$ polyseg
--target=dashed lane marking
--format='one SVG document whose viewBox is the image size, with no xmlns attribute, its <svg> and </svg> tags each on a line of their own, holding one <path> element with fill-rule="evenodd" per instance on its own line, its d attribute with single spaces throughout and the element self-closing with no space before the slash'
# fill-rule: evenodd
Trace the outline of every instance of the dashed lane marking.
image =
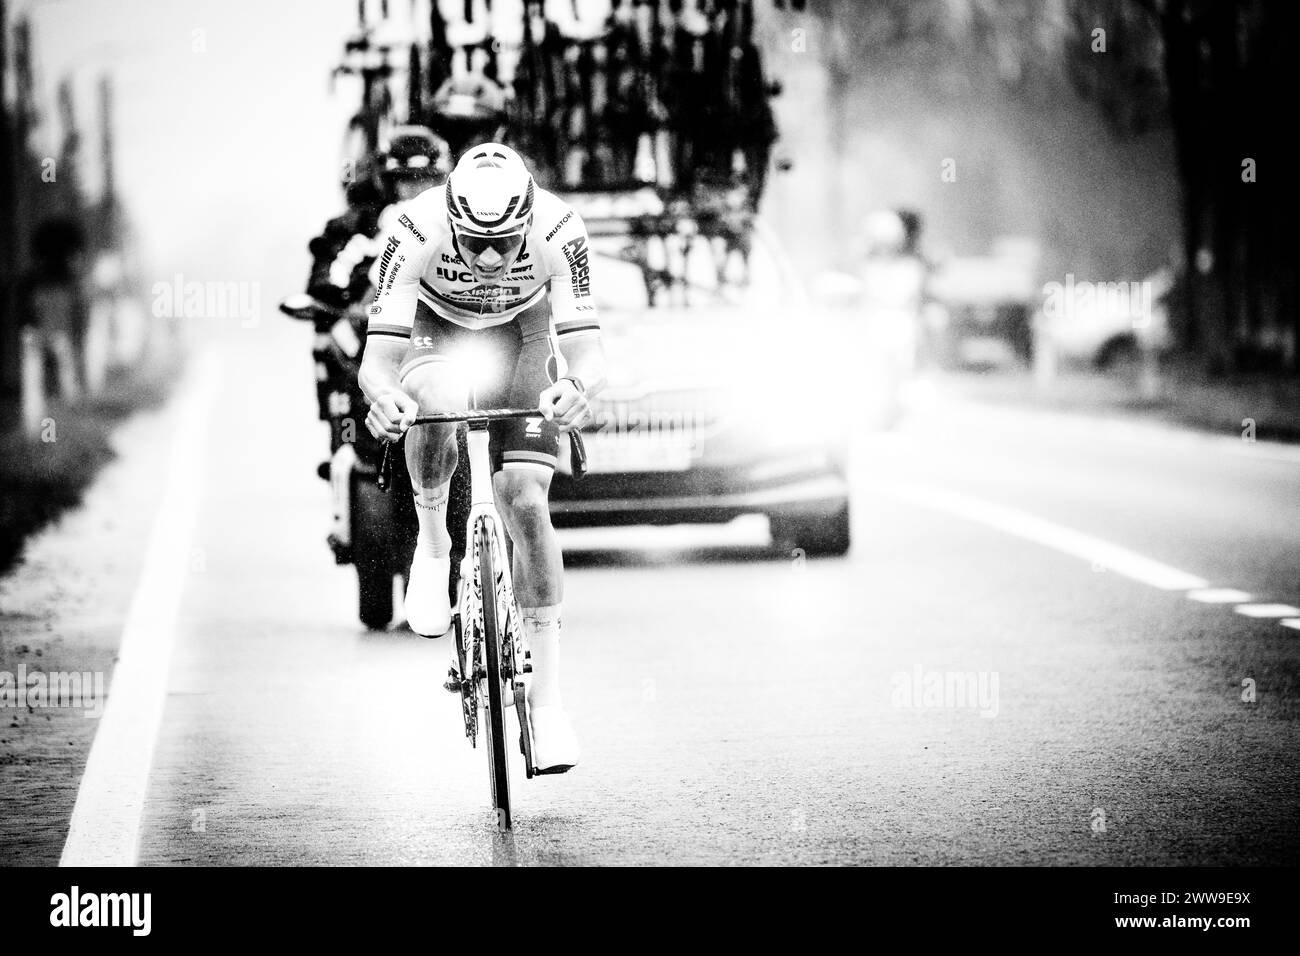
<svg viewBox="0 0 1300 956">
<path fill-rule="evenodd" d="M 1136 581 L 1167 591 L 1206 589 L 1209 583 L 1202 578 L 1146 557 L 1128 549 L 1015 509 L 940 489 L 892 486 L 888 490 L 893 495 L 920 505 L 945 511 L 1062 552 Z"/>
<path fill-rule="evenodd" d="M 1243 591 L 1226 588 L 1210 588 L 1189 591 L 1187 597 L 1194 601 L 1210 604 L 1239 604 L 1253 600 L 1252 595 Z"/>
<path fill-rule="evenodd" d="M 1087 561 L 1094 570 L 1107 570 L 1159 589 L 1169 591 L 1184 591 L 1190 600 L 1207 604 L 1234 604 L 1237 614 L 1258 619 L 1284 619 L 1279 622 L 1289 628 L 1300 629 L 1300 608 L 1281 603 L 1249 603 L 1253 596 L 1241 590 L 1210 586 L 1205 579 L 1087 534 L 1015 509 L 957 493 L 934 488 L 890 485 L 883 489 L 895 497 L 921 506 L 944 511 Z"/>
<path fill-rule="evenodd" d="M 1300 614 L 1300 608 L 1282 604 L 1242 604 L 1234 608 L 1236 612 L 1245 616 L 1255 618 L 1289 618 Z"/>
</svg>

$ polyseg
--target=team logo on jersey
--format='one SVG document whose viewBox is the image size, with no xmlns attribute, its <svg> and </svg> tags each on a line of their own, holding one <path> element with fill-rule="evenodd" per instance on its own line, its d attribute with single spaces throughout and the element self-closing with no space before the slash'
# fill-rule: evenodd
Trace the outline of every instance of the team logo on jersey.
<svg viewBox="0 0 1300 956">
<path fill-rule="evenodd" d="M 438 267 L 436 271 L 437 276 L 453 282 L 471 282 L 474 278 L 472 273 L 467 271 L 459 271 L 454 268 L 450 269 Z"/>
<path fill-rule="evenodd" d="M 510 297 L 518 297 L 522 287 L 514 286 L 495 286 L 482 285 L 456 293 L 456 294 L 477 299 L 490 300 L 495 300 Z"/>
<path fill-rule="evenodd" d="M 573 215 L 573 211 L 569 210 L 566 214 L 545 236 L 545 241 L 549 242 L 570 219 Z"/>
<path fill-rule="evenodd" d="M 400 216 L 399 221 L 402 225 L 406 226 L 422 245 L 426 242 L 426 238 L 419 230 L 408 216 L 404 214 Z"/>
<path fill-rule="evenodd" d="M 561 246 L 570 267 L 572 292 L 575 298 L 590 296 L 589 284 L 590 280 L 586 237 L 579 237 Z"/>
<path fill-rule="evenodd" d="M 390 236 L 381 258 L 378 286 L 382 287 L 391 266 L 394 254 L 400 245 L 400 240 L 395 236 Z"/>
</svg>

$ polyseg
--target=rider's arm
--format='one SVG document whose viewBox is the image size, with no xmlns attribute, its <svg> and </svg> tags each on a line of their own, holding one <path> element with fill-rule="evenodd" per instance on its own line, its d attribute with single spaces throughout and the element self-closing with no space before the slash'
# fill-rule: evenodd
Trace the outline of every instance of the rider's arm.
<svg viewBox="0 0 1300 956">
<path fill-rule="evenodd" d="M 364 354 L 358 376 L 360 386 L 367 399 L 373 403 L 386 394 L 401 390 L 398 373 L 402 359 L 407 349 L 407 343 L 396 338 L 368 336 Z"/>
<path fill-rule="evenodd" d="M 604 386 L 606 378 L 605 357 L 597 311 L 591 292 L 591 263 L 593 258 L 585 225 L 575 212 L 547 247 L 551 277 L 549 289 L 552 317 L 559 347 L 567 365 L 566 375 L 572 375 L 582 381 L 588 395 L 593 395 Z"/>
<path fill-rule="evenodd" d="M 400 365 L 408 345 L 417 305 L 419 284 L 432 254 L 433 243 L 426 238 L 434 234 L 431 228 L 411 227 L 417 220 L 421 205 L 413 201 L 404 215 L 381 240 L 376 299 L 368 311 L 366 348 L 359 373 L 359 384 L 373 408 L 367 421 L 391 438 L 401 433 L 414 416 L 415 403 L 404 394 L 398 376 Z M 393 411 L 400 412 L 401 427 L 393 430 Z"/>
<path fill-rule="evenodd" d="M 604 349 L 599 334 L 595 335 L 567 341 L 561 339 L 561 350 L 566 362 L 566 376 L 573 376 L 583 383 L 588 397 L 593 396 L 606 385 L 606 363 Z"/>
</svg>

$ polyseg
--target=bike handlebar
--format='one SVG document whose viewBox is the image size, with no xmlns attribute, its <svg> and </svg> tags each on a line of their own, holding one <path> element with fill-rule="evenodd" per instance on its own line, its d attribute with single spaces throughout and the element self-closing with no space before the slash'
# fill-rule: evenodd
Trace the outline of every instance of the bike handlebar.
<svg viewBox="0 0 1300 956">
<path fill-rule="evenodd" d="M 542 410 L 534 408 L 501 408 L 497 409 L 476 409 L 459 412 L 436 413 L 417 417 L 412 425 L 478 423 L 521 418 L 542 417 Z M 575 479 L 582 479 L 587 472 L 587 457 L 585 445 L 578 430 L 568 432 L 570 441 L 572 474 Z M 393 443 L 385 440 L 377 480 L 380 491 L 387 491 L 391 476 L 390 454 Z"/>
<path fill-rule="evenodd" d="M 496 409 L 477 409 L 455 412 L 435 413 L 418 417 L 414 420 L 413 425 L 480 422 L 531 417 L 542 417 L 542 410 L 534 408 L 500 408 Z"/>
</svg>

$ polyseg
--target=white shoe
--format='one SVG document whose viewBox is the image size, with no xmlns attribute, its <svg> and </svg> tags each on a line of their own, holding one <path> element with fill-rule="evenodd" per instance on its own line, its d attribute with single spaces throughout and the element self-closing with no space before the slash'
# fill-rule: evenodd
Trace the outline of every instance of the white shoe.
<svg viewBox="0 0 1300 956">
<path fill-rule="evenodd" d="M 451 625 L 451 612 L 448 591 L 450 564 L 449 558 L 436 558 L 423 554 L 417 549 L 413 558 L 405 599 L 405 609 L 408 624 L 412 631 L 424 637 L 439 637 L 446 633 Z"/>
<path fill-rule="evenodd" d="M 563 773 L 577 764 L 580 756 L 580 748 L 571 723 L 566 712 L 559 706 L 528 707 L 532 736 L 532 747 L 535 772 L 540 774 Z"/>
</svg>

